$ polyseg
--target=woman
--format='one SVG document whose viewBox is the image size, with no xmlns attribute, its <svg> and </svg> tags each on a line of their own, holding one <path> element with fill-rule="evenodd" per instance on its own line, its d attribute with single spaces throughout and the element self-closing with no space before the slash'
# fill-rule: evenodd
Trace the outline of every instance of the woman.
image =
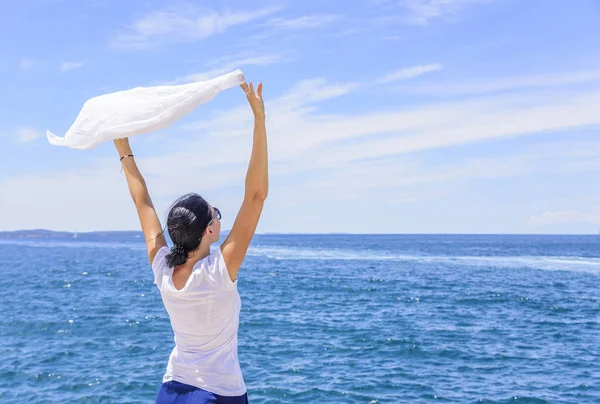
<svg viewBox="0 0 600 404">
<path fill-rule="evenodd" d="M 244 83 L 242 86 L 254 114 L 254 138 L 252 152 L 245 182 L 245 193 L 243 203 L 229 235 L 219 248 L 211 254 L 209 246 L 219 240 L 221 215 L 218 209 L 210 205 L 200 195 L 188 194 L 176 201 L 168 215 L 167 228 L 174 245 L 169 250 L 144 180 L 137 167 L 127 138 L 114 141 L 116 145 L 147 243 L 147 251 L 154 275 L 154 281 L 159 289 L 175 335 L 175 346 L 171 354 L 156 403 L 248 403 L 247 394 L 237 355 L 237 335 L 239 324 L 240 298 L 237 289 L 237 274 L 255 231 L 268 191 L 268 163 L 264 104 L 262 98 L 262 83 L 255 92 L 253 85 Z"/>
</svg>

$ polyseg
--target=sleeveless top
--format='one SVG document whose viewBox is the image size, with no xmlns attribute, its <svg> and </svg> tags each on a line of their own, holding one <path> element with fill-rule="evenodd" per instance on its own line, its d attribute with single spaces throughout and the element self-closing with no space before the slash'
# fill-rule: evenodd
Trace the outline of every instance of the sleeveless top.
<svg viewBox="0 0 600 404">
<path fill-rule="evenodd" d="M 175 346 L 170 356 L 163 381 L 176 381 L 201 388 L 216 394 L 226 396 L 238 396 L 246 393 L 246 388 L 238 359 L 238 335 L 241 301 L 237 288 L 237 281 L 231 282 L 220 248 L 196 263 L 186 285 L 180 290 L 175 289 L 172 278 L 173 268 L 167 267 L 166 256 L 170 250 L 166 247 L 161 247 L 157 253 L 152 264 L 154 281 L 160 292 L 162 300 L 170 318 L 170 322 L 174 333 Z"/>
</svg>

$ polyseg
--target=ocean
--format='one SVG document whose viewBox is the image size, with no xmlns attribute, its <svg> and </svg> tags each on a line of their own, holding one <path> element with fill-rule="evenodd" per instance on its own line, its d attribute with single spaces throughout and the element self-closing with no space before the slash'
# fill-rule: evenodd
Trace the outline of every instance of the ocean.
<svg viewBox="0 0 600 404">
<path fill-rule="evenodd" d="M 239 339 L 239 356 L 251 403 L 600 403 L 600 235 L 578 236 L 445 235 L 256 235 L 239 275 L 238 287 L 242 300 Z M 0 269 L 5 281 L 0 291 L 0 403 L 154 403 L 174 341 L 168 318 L 153 281 L 142 238 L 114 235 L 103 237 L 81 235 L 77 238 L 0 238 Z"/>
</svg>

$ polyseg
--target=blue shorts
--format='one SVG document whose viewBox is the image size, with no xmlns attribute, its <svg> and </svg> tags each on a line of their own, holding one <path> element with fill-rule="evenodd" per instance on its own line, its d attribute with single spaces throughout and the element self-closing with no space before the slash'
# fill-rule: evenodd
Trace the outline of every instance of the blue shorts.
<svg viewBox="0 0 600 404">
<path fill-rule="evenodd" d="M 155 404 L 248 404 L 248 400 L 247 393 L 241 396 L 221 396 L 199 388 L 175 381 L 162 382 Z"/>
</svg>

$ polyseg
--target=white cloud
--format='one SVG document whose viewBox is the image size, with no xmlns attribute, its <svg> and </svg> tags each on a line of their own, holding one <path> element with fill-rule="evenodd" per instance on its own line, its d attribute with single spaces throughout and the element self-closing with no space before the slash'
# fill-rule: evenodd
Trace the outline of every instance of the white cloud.
<svg viewBox="0 0 600 404">
<path fill-rule="evenodd" d="M 378 139 L 344 147 L 348 154 L 354 150 L 366 157 L 389 155 L 469 143 L 503 137 L 510 137 L 547 131 L 553 131 L 587 125 L 600 125 L 598 113 L 600 102 L 600 93 L 571 97 L 547 104 L 542 96 L 528 108 L 518 105 L 511 105 L 511 99 L 481 100 L 475 101 L 442 103 L 408 111 L 354 117 L 350 119 L 329 123 L 327 130 L 339 135 L 327 136 L 330 140 L 361 136 L 371 133 L 396 133 L 396 136 Z"/>
<path fill-rule="evenodd" d="M 62 72 L 66 72 L 72 70 L 78 69 L 83 67 L 85 63 L 81 62 L 62 62 L 60 67 L 60 71 Z"/>
<path fill-rule="evenodd" d="M 296 30 L 317 28 L 331 23 L 342 18 L 342 15 L 326 14 L 316 14 L 318 15 L 305 16 L 293 19 L 282 19 L 280 18 L 271 20 L 270 23 L 277 28 L 283 29 Z"/>
<path fill-rule="evenodd" d="M 139 222 L 128 191 L 124 174 L 120 173 L 120 163 L 116 158 L 91 160 L 89 166 L 49 173 L 23 174 L 12 178 L 0 179 L 0 221 L 2 230 L 42 228 L 67 231 L 120 230 L 139 229 Z M 165 155 L 161 157 L 136 157 L 137 163 L 144 176 L 160 218 L 164 220 L 168 207 L 176 197 L 186 192 L 195 191 L 209 196 L 212 189 L 219 189 L 243 177 L 246 167 L 232 168 L 216 164 L 213 170 L 202 169 L 203 175 L 190 175 L 199 165 L 194 163 L 202 160 L 199 154 L 182 153 Z M 56 195 L 45 199 L 43 204 L 26 215 L 14 215 L 24 207 L 22 200 L 38 200 L 40 195 Z M 214 202 L 226 213 L 239 208 L 243 193 L 236 198 L 219 199 Z M 109 216 L 100 213 L 112 212 Z M 155 167 L 156 162 L 162 165 Z"/>
<path fill-rule="evenodd" d="M 26 58 L 28 59 L 23 59 L 21 62 L 21 69 L 23 70 L 27 70 L 32 68 L 40 63 L 40 61 L 36 59 Z"/>
<path fill-rule="evenodd" d="M 452 18 L 456 17 L 457 13 L 465 7 L 474 4 L 488 2 L 492 0 L 403 0 L 401 3 L 407 12 L 404 19 L 407 23 L 415 25 L 427 25 L 432 19 L 441 18 Z"/>
<path fill-rule="evenodd" d="M 277 12 L 280 8 L 265 8 L 254 11 L 228 11 L 218 12 L 214 10 L 206 9 L 201 10 L 191 7 L 184 7 L 176 10 L 159 11 L 151 13 L 135 21 L 128 32 L 116 37 L 112 43 L 115 48 L 124 49 L 134 49 L 139 50 L 167 44 L 190 42 L 205 39 L 213 35 L 222 33 L 233 26 L 243 24 Z"/>
<path fill-rule="evenodd" d="M 0 182 L 0 188 L 7 197 L 0 200 L 0 207 L 16 213 L 23 207 L 22 200 L 36 200 L 36 195 L 55 195 L 44 200 L 39 209 L 30 209 L 30 213 L 15 221 L 13 217 L 1 215 L 4 229 L 45 228 L 59 230 L 80 231 L 107 228 L 102 225 L 102 221 L 106 221 L 106 216 L 98 213 L 112 212 L 119 209 L 123 210 L 128 208 L 133 218 L 135 214 L 125 192 L 119 193 L 115 190 L 126 191 L 125 185 L 117 177 L 118 169 L 116 164 L 112 172 L 108 169 L 103 173 L 97 171 L 83 170 L 77 173 L 60 172 L 52 174 L 23 175 Z M 19 190 L 19 196 L 4 192 L 10 190 Z M 77 209 L 69 209 L 69 207 L 77 206 Z M 112 223 L 108 226 L 113 226 L 117 223 Z M 110 189 L 115 191 L 106 192 Z"/>
<path fill-rule="evenodd" d="M 336 37 L 345 37 L 354 35 L 366 32 L 368 32 L 368 28 L 348 28 L 350 29 L 345 29 L 334 34 L 333 36 Z"/>
<path fill-rule="evenodd" d="M 283 158 L 271 168 L 273 175 L 284 177 L 295 175 L 300 171 L 319 172 L 318 178 L 312 178 L 303 186 L 304 192 L 311 194 L 325 195 L 329 198 L 344 200 L 360 200 L 366 197 L 376 195 L 378 201 L 411 202 L 436 198 L 453 193 L 458 189 L 464 189 L 464 181 L 487 179 L 520 178 L 543 177 L 596 172 L 600 169 L 600 142 L 582 142 L 557 141 L 541 146 L 537 144 L 516 153 L 510 153 L 481 157 L 470 157 L 456 161 L 432 161 L 426 158 L 418 158 L 409 153 L 398 157 L 376 156 L 368 159 L 360 152 L 365 143 L 360 143 L 348 153 L 333 145 L 306 153 L 305 158 L 293 157 Z M 298 184 L 294 183 L 288 187 L 290 193 Z"/>
<path fill-rule="evenodd" d="M 532 224 L 538 224 L 546 225 L 550 224 L 563 223 L 572 221 L 575 216 L 574 212 L 562 211 L 556 212 L 545 212 L 540 215 L 529 218 L 528 222 Z"/>
<path fill-rule="evenodd" d="M 41 137 L 41 133 L 35 129 L 28 127 L 19 127 L 16 132 L 17 140 L 22 143 L 27 143 L 35 140 Z"/>
<path fill-rule="evenodd" d="M 600 208 L 590 211 L 563 211 L 545 212 L 537 216 L 531 217 L 526 221 L 530 224 L 543 226 L 547 226 L 559 224 L 575 223 L 600 224 Z"/>
<path fill-rule="evenodd" d="M 378 83 L 383 84 L 403 80 L 407 80 L 431 72 L 437 71 L 443 68 L 442 64 L 436 63 L 434 64 L 420 65 L 401 69 L 395 72 L 389 74 L 385 76 L 378 80 Z"/>
<path fill-rule="evenodd" d="M 600 70 L 547 74 L 525 75 L 497 79 L 479 80 L 472 80 L 467 83 L 438 83 L 409 87 L 403 86 L 401 89 L 420 94 L 449 96 L 460 95 L 471 95 L 529 89 L 560 87 L 597 82 L 600 80 Z"/>
<path fill-rule="evenodd" d="M 386 108 L 382 110 L 331 115 L 320 112 L 318 104 L 342 97 L 363 97 L 364 83 L 331 83 L 322 78 L 301 81 L 279 97 L 271 97 L 268 85 L 265 89 L 272 184 L 286 184 L 273 189 L 272 195 L 293 190 L 294 183 L 307 174 L 317 177 L 312 183 L 297 187 L 307 191 L 306 195 L 318 194 L 322 200 L 360 201 L 367 197 L 395 203 L 407 203 L 438 198 L 448 192 L 448 184 L 465 179 L 510 177 L 543 171 L 550 160 L 557 170 L 588 170 L 595 167 L 590 162 L 598 159 L 592 150 L 600 150 L 596 143 L 569 148 L 558 145 L 541 150 L 529 150 L 518 155 L 493 159 L 468 159 L 463 162 L 431 166 L 411 159 L 412 152 L 484 141 L 600 124 L 600 92 L 591 90 L 578 94 L 555 92 L 551 96 L 545 91 L 514 96 L 496 95 L 458 101 Z M 164 206 L 178 194 L 194 189 L 204 192 L 219 189 L 219 196 L 230 185 L 242 186 L 251 148 L 252 117 L 248 105 L 242 104 L 189 127 L 194 129 L 193 139 L 184 132 L 170 138 L 170 152 L 149 158 L 139 158 L 138 162 L 159 205 Z M 114 183 L 119 164 L 113 160 L 83 173 L 56 173 L 52 175 L 25 176 L 0 182 L 0 195 L 10 195 L 9 189 L 34 189 L 38 186 L 47 187 L 62 195 L 60 203 L 50 204 L 35 218 L 39 226 L 61 228 L 86 225 L 90 228 L 136 228 L 135 213 L 123 211 L 127 203 L 124 184 Z M 69 217 L 64 199 L 72 199 L 86 211 L 106 209 L 105 203 L 119 211 L 111 222 L 76 216 L 63 223 L 58 218 Z M 123 206 L 117 208 L 98 193 L 111 186 L 123 188 Z M 19 201 L 16 197 L 12 199 L 1 198 L 0 212 L 13 212 Z M 403 159 L 390 165 L 385 156 Z M 238 201 L 234 196 L 228 210 L 234 210 Z M 274 197 L 278 203 L 292 203 L 285 198 Z M 12 223 L 10 217 L 0 217 L 0 223 Z M 561 152 L 563 161 L 556 160 L 556 152 Z M 286 225 L 276 222 L 272 226 Z"/>
<path fill-rule="evenodd" d="M 332 84 L 328 83 L 326 79 L 322 78 L 303 80 L 298 83 L 286 94 L 278 98 L 273 104 L 281 103 L 281 109 L 289 109 L 313 103 L 320 101 L 345 95 L 359 87 L 361 83 L 338 83 Z"/>
<path fill-rule="evenodd" d="M 299 82 L 285 94 L 279 97 L 266 101 L 266 108 L 268 112 L 270 131 L 285 132 L 288 127 L 299 128 L 304 127 L 303 119 L 310 118 L 309 114 L 316 108 L 311 104 L 345 95 L 359 87 L 359 83 L 330 84 L 323 78 L 304 80 Z M 219 113 L 213 118 L 186 125 L 187 130 L 204 130 L 214 137 L 231 139 L 240 136 L 244 136 L 252 122 L 252 114 L 246 104 Z M 269 87 L 265 87 L 264 94 L 268 98 Z M 295 143 L 290 143 L 290 147 L 296 147 Z"/>
<path fill-rule="evenodd" d="M 264 66 L 285 61 L 287 60 L 278 54 L 261 54 L 257 55 L 253 52 L 252 54 L 239 54 L 222 57 L 207 63 L 207 65 L 212 66 L 219 65 L 224 66 L 229 69 L 237 66 L 252 65 Z"/>
<path fill-rule="evenodd" d="M 323 115 L 317 113 L 317 103 L 350 94 L 361 87 L 360 83 L 331 84 L 322 78 L 301 82 L 284 95 L 267 101 L 270 152 L 274 174 L 284 176 L 304 171 L 332 169 L 351 166 L 367 158 L 373 159 L 495 139 L 576 128 L 587 125 L 600 125 L 600 93 L 594 92 L 577 96 L 557 94 L 549 98 L 546 93 L 513 98 L 504 96 L 463 101 L 427 104 L 410 108 L 398 108 L 385 112 L 368 112 L 350 115 Z M 252 117 L 247 107 L 243 105 L 221 113 L 214 118 L 186 126 L 195 131 L 207 132 L 213 136 L 216 147 L 212 156 L 204 161 L 207 166 L 221 161 L 240 164 L 246 161 L 248 135 Z M 527 171 L 523 166 L 522 159 L 533 160 L 532 156 L 521 156 L 520 158 L 497 161 L 492 168 L 484 161 L 471 161 L 470 166 L 455 170 L 446 167 L 441 174 L 411 176 L 411 181 L 427 182 L 443 175 L 448 179 L 480 175 L 510 175 Z M 595 146 L 583 146 L 576 150 L 562 146 L 551 149 L 549 153 L 558 154 L 568 152 L 573 155 L 571 164 L 561 166 L 565 170 L 584 170 L 594 166 L 589 159 L 582 159 L 583 153 L 589 153 Z M 219 139 L 226 139 L 227 147 L 219 147 Z"/>
<path fill-rule="evenodd" d="M 168 83 L 169 84 L 178 84 L 185 83 L 208 80 L 232 71 L 238 68 L 242 68 L 245 66 L 257 65 L 255 66 L 265 66 L 276 63 L 282 63 L 288 60 L 279 55 L 273 54 L 264 54 L 266 55 L 250 56 L 244 58 L 232 59 L 223 62 L 221 66 L 199 73 L 196 73 L 185 76 Z"/>
<path fill-rule="evenodd" d="M 318 102 L 346 95 L 361 88 L 361 83 L 344 83 L 332 84 L 323 79 L 301 81 L 285 95 L 267 101 L 270 133 L 276 134 L 270 142 L 274 155 L 287 161 L 309 155 L 309 161 L 297 162 L 296 167 L 307 167 L 304 163 L 327 162 L 331 164 L 338 161 L 346 162 L 366 158 L 374 158 L 496 139 L 600 124 L 600 91 L 591 91 L 578 95 L 557 93 L 550 97 L 546 93 L 511 96 L 482 97 L 473 99 L 425 104 L 408 108 L 389 109 L 385 112 L 367 112 L 348 115 L 323 115 L 316 112 Z M 217 137 L 232 140 L 246 134 L 252 117 L 246 105 L 219 113 L 214 119 L 204 120 L 197 124 L 188 125 L 188 129 L 204 130 Z"/>
<path fill-rule="evenodd" d="M 426 25 L 435 19 L 456 19 L 460 13 L 469 6 L 478 4 L 494 2 L 498 0 L 372 0 L 378 7 L 380 12 L 385 13 L 386 16 L 380 20 L 395 23 L 400 21 L 412 25 Z M 398 14 L 398 9 L 403 12 Z"/>
</svg>

